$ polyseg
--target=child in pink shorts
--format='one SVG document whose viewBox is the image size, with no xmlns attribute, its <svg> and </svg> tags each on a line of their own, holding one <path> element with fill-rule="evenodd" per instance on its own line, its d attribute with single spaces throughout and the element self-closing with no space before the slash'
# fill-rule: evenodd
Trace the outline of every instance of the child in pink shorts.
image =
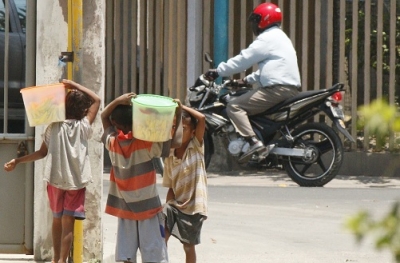
<svg viewBox="0 0 400 263">
<path fill-rule="evenodd" d="M 62 80 L 68 90 L 65 102 L 66 112 L 66 121 L 52 123 L 45 129 L 44 140 L 40 149 L 28 155 L 18 158 L 13 159 L 4 165 L 5 171 L 12 171 L 20 163 L 32 162 L 46 157 L 44 171 L 44 179 L 48 185 L 47 190 L 51 209 L 53 213 L 52 231 L 53 243 L 53 262 L 66 263 L 72 243 L 75 218 L 81 219 L 85 219 L 84 208 L 85 192 L 86 186 L 91 180 L 91 170 L 88 152 L 88 140 L 92 134 L 92 129 L 91 125 L 96 117 L 100 104 L 100 98 L 92 91 L 81 85 L 70 80 Z"/>
<path fill-rule="evenodd" d="M 65 190 L 55 187 L 48 183 L 47 187 L 47 191 L 49 200 L 50 208 L 55 218 L 60 218 L 64 215 L 72 216 L 76 219 L 85 219 L 84 207 L 85 195 L 86 188 L 82 188 L 77 190 Z"/>
</svg>

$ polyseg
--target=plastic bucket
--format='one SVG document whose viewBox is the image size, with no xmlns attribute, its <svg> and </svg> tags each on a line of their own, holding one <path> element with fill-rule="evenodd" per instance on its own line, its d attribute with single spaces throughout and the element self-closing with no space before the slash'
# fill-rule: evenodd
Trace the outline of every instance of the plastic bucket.
<svg viewBox="0 0 400 263">
<path fill-rule="evenodd" d="M 171 137 L 171 131 L 177 103 L 172 100 L 171 98 L 152 94 L 139 94 L 136 98 L 132 98 L 132 114 L 133 120 L 132 129 L 134 137 L 145 141 L 160 142 L 168 141 Z"/>
<path fill-rule="evenodd" d="M 29 87 L 21 89 L 20 91 L 22 95 L 25 108 L 29 124 L 31 127 L 35 126 L 48 124 L 54 122 L 58 122 L 66 120 L 65 105 L 66 89 L 63 83 L 57 83 L 57 84 Z"/>
</svg>

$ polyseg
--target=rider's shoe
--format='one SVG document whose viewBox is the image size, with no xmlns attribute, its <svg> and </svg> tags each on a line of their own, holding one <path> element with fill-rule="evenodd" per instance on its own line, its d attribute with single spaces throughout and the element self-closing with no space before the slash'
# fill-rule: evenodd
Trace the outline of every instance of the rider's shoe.
<svg viewBox="0 0 400 263">
<path fill-rule="evenodd" d="M 244 162 L 248 160 L 247 159 L 253 155 L 253 154 L 262 152 L 266 149 L 265 148 L 264 144 L 260 141 L 257 140 L 257 142 L 250 146 L 250 147 L 247 152 L 242 155 L 239 159 L 238 161 L 240 162 Z"/>
<path fill-rule="evenodd" d="M 271 144 L 266 146 L 264 151 L 259 153 L 259 156 L 263 159 L 265 159 L 275 147 L 275 144 Z"/>
</svg>

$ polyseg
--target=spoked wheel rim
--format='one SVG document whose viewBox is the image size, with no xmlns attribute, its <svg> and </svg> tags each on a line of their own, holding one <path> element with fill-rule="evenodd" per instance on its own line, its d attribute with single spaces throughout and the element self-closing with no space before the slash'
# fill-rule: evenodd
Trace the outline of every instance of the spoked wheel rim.
<svg viewBox="0 0 400 263">
<path fill-rule="evenodd" d="M 305 179 L 316 179 L 324 177 L 332 168 L 334 166 L 337 154 L 335 144 L 328 134 L 320 130 L 314 129 L 309 129 L 298 134 L 293 148 L 306 149 L 309 154 L 305 157 L 288 157 L 288 163 L 292 171 L 299 177 Z"/>
</svg>

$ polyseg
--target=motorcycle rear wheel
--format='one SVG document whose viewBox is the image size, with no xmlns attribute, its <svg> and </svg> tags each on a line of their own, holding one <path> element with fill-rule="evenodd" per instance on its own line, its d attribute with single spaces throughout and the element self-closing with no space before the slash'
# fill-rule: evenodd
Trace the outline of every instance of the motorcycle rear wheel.
<svg viewBox="0 0 400 263">
<path fill-rule="evenodd" d="M 283 161 L 283 166 L 291 179 L 299 185 L 307 187 L 319 187 L 326 184 L 336 177 L 342 164 L 343 158 L 343 145 L 340 138 L 334 130 L 325 123 L 308 123 L 299 127 L 292 132 L 292 136 L 296 138 L 291 148 L 311 149 L 313 153 L 309 158 L 299 157 L 290 157 Z"/>
</svg>

